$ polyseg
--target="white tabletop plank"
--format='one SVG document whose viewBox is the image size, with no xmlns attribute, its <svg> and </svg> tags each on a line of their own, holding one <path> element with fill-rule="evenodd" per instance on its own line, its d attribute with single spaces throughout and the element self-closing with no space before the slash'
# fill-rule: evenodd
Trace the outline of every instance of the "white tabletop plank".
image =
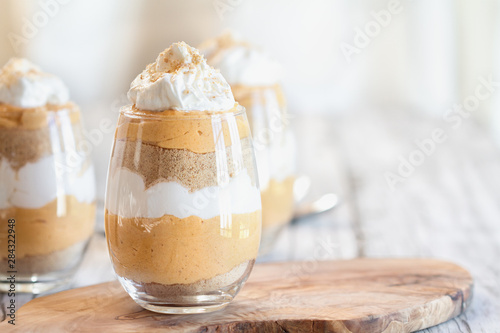
<svg viewBox="0 0 500 333">
<path fill-rule="evenodd" d="M 438 146 L 409 177 L 393 191 L 389 187 L 384 176 L 386 172 L 396 172 L 398 165 L 398 155 L 408 157 L 416 148 L 414 141 L 429 137 L 433 129 L 444 125 L 416 117 L 411 118 L 411 126 L 408 126 L 408 119 L 387 118 L 386 122 L 375 126 L 371 116 L 361 114 L 356 118 L 347 118 L 339 130 L 344 131 L 343 137 L 351 136 L 353 140 L 345 140 L 349 166 L 354 179 L 356 197 L 363 237 L 363 251 L 366 256 L 392 257 L 411 256 L 437 257 L 455 262 L 470 270 L 476 281 L 472 306 L 465 315 L 432 329 L 427 332 L 497 332 L 500 328 L 500 263 L 500 211 L 498 203 L 500 188 L 500 156 L 497 148 L 473 123 L 465 123 L 459 130 L 448 130 L 449 139 Z M 353 135 L 352 129 L 358 127 L 363 134 L 363 138 Z"/>
</svg>

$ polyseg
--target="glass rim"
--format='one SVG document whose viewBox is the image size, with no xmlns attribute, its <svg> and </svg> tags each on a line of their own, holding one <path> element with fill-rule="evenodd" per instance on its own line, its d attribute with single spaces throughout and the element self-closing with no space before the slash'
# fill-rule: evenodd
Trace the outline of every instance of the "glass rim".
<svg viewBox="0 0 500 333">
<path fill-rule="evenodd" d="M 120 115 L 124 115 L 131 118 L 141 119 L 174 120 L 180 120 L 184 119 L 189 120 L 217 118 L 224 118 L 241 116 L 246 114 L 246 109 L 240 104 L 236 103 L 232 109 L 227 111 L 202 111 L 198 110 L 182 111 L 175 110 L 153 111 L 134 109 L 134 104 L 129 104 L 121 107 L 119 111 Z M 166 111 L 172 111 L 177 114 L 165 114 Z"/>
</svg>

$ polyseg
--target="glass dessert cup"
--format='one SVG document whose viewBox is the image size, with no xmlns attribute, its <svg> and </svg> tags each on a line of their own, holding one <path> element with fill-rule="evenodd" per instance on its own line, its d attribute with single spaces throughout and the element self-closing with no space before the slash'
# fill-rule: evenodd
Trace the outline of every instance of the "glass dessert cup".
<svg viewBox="0 0 500 333">
<path fill-rule="evenodd" d="M 7 292 L 14 282 L 16 292 L 41 293 L 67 284 L 72 277 L 82 259 L 93 231 L 95 219 L 95 194 L 94 171 L 88 155 L 85 151 L 88 145 L 84 138 L 79 109 L 74 104 L 69 103 L 63 106 L 48 106 L 29 109 L 0 104 L 0 200 L 0 291 Z"/>
<path fill-rule="evenodd" d="M 235 99 L 246 108 L 252 133 L 254 137 L 254 143 L 262 201 L 262 238 L 259 254 L 264 255 L 270 251 L 280 233 L 292 220 L 294 208 L 293 186 L 296 178 L 295 173 L 295 140 L 291 129 L 289 116 L 286 111 L 285 100 L 280 85 L 276 84 L 272 86 L 257 86 L 233 85 L 232 89 Z"/>
<path fill-rule="evenodd" d="M 110 164 L 106 197 L 105 226 L 109 252 L 115 272 L 122 285 L 136 303 L 148 310 L 163 313 L 198 313 L 209 312 L 224 308 L 236 295 L 249 275 L 258 252 L 261 229 L 261 203 L 249 125 L 243 108 L 239 107 L 224 113 L 165 111 L 160 112 L 142 111 L 127 106 L 122 108 L 118 122 Z"/>
</svg>

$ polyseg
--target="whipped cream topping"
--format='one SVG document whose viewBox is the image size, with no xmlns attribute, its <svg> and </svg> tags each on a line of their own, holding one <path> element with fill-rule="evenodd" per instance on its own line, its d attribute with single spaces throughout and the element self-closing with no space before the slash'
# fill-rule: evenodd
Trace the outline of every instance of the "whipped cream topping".
<svg viewBox="0 0 500 333">
<path fill-rule="evenodd" d="M 270 58 L 263 52 L 244 41 L 233 33 L 229 32 L 217 38 L 209 40 L 200 45 L 200 50 L 205 56 L 209 65 L 218 68 L 229 84 L 234 85 L 262 86 L 273 85 L 280 82 L 282 75 L 282 68 L 280 64 Z"/>
<path fill-rule="evenodd" d="M 235 101 L 229 85 L 219 71 L 209 66 L 199 51 L 182 42 L 173 44 L 159 55 L 154 63 L 150 64 L 132 83 L 128 95 L 129 99 L 138 109 L 152 111 L 174 110 L 181 111 L 227 111 L 234 107 Z"/>
<path fill-rule="evenodd" d="M 4 67 L 0 69 L 0 103 L 8 104 L 23 108 L 28 108 L 41 107 L 48 104 L 55 105 L 61 105 L 69 102 L 69 93 L 67 88 L 64 84 L 61 79 L 51 74 L 42 72 L 39 67 L 27 60 L 22 58 L 11 58 Z"/>
</svg>

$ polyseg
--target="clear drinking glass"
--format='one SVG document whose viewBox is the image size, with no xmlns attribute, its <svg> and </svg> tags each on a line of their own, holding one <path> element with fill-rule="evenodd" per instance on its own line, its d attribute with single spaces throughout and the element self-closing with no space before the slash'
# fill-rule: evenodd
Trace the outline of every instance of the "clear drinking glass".
<svg viewBox="0 0 500 333">
<path fill-rule="evenodd" d="M 164 111 L 160 112 L 139 111 L 130 106 L 122 108 L 118 122 L 110 164 L 106 197 L 105 227 L 109 251 L 115 272 L 124 288 L 137 303 L 148 310 L 163 313 L 197 313 L 214 311 L 225 307 L 236 295 L 249 275 L 258 252 L 261 229 L 261 202 L 250 131 L 244 108 L 240 107 L 224 113 Z"/>
<path fill-rule="evenodd" d="M 287 113 L 285 99 L 279 84 L 271 86 L 255 86 L 233 85 L 232 90 L 236 101 L 246 108 L 253 137 L 262 198 L 262 238 L 260 250 L 260 254 L 266 254 L 272 247 L 278 235 L 291 220 L 293 216 L 295 200 L 294 202 L 293 188 L 296 177 L 295 149 L 295 141 L 290 124 L 290 117 Z"/>
<path fill-rule="evenodd" d="M 64 106 L 51 106 L 29 109 L 15 107 L 4 104 L 0 106 L 0 286 L 0 291 L 8 291 L 14 284 L 16 292 L 40 293 L 67 283 L 79 265 L 94 229 L 95 215 L 95 194 L 94 171 L 89 155 L 89 143 L 85 138 L 78 108 L 70 103 Z"/>
</svg>

